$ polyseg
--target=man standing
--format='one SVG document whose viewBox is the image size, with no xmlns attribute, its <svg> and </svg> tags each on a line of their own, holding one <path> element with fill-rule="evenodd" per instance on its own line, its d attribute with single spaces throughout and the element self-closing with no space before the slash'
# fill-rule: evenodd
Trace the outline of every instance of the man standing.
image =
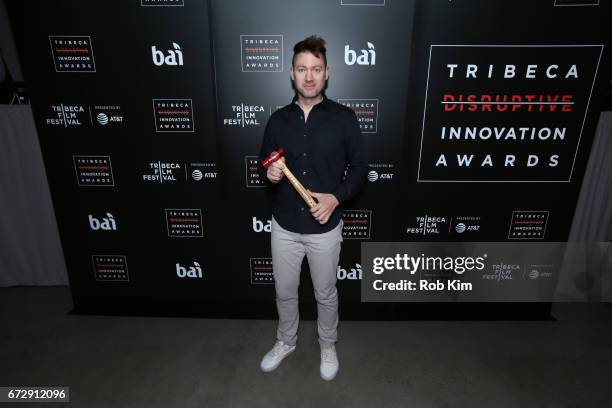
<svg viewBox="0 0 612 408">
<path fill-rule="evenodd" d="M 342 238 L 342 204 L 357 194 L 364 184 L 368 167 L 364 157 L 362 137 L 355 113 L 350 109 L 327 98 L 324 93 L 329 76 L 324 39 L 312 35 L 296 44 L 290 74 L 296 94 L 291 103 L 275 112 L 268 121 L 259 157 L 264 160 L 274 149 L 283 148 L 286 152 L 281 164 L 277 161 L 267 169 L 266 176 L 272 184 L 274 195 L 271 241 L 273 270 L 278 315 L 277 342 L 261 361 L 261 369 L 266 372 L 276 369 L 287 355 L 294 351 L 297 339 L 298 321 L 298 288 L 303 257 L 307 257 L 317 303 L 319 344 L 321 348 L 320 374 L 323 379 L 332 380 L 338 372 L 339 364 L 335 348 L 338 320 L 338 299 L 336 285 L 336 276 Z M 282 167 L 285 162 L 318 203 L 310 209 L 288 181 L 283 178 Z"/>
</svg>

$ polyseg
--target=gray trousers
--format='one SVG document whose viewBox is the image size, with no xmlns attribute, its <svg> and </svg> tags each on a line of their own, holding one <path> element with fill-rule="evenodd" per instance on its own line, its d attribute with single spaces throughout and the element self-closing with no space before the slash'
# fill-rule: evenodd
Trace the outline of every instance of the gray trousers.
<svg viewBox="0 0 612 408">
<path fill-rule="evenodd" d="M 305 254 L 307 257 L 317 305 L 318 318 L 317 322 L 320 348 L 325 348 L 334 345 L 337 340 L 338 312 L 338 298 L 336 286 L 337 270 L 342 239 L 342 221 L 331 231 L 320 234 L 301 234 L 288 231 L 284 229 L 272 217 L 272 225 L 271 238 L 273 273 L 276 292 L 276 301 L 279 320 L 277 331 L 277 340 L 282 341 L 286 344 L 295 345 L 297 340 L 297 333 L 299 321 L 298 302 L 298 289 L 302 262 Z"/>
</svg>

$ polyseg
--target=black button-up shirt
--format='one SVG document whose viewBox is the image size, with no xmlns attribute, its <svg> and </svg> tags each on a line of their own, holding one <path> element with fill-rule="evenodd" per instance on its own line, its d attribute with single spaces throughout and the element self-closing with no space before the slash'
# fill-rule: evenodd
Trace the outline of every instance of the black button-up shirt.
<svg viewBox="0 0 612 408">
<path fill-rule="evenodd" d="M 269 183 L 274 192 L 273 216 L 280 226 L 292 232 L 307 234 L 312 234 L 328 232 L 337 226 L 341 219 L 343 202 L 355 196 L 365 183 L 368 166 L 364 156 L 362 136 L 356 116 L 353 110 L 331 100 L 324 96 L 321 102 L 313 106 L 305 122 L 303 111 L 295 101 L 273 113 L 267 124 L 260 153 L 260 160 L 267 158 L 271 152 L 282 147 L 285 151 L 285 163 L 297 179 L 308 189 L 313 192 L 333 194 L 340 203 L 326 223 L 322 225 L 312 216 L 306 203 L 285 177 L 277 184 Z M 260 164 L 260 173 L 267 181 L 266 170 Z"/>
</svg>

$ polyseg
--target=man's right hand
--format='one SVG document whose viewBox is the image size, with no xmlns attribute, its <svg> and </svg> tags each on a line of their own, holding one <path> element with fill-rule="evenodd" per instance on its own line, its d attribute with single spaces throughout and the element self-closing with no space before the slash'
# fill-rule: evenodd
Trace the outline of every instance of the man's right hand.
<svg viewBox="0 0 612 408">
<path fill-rule="evenodd" d="M 286 158 L 282 157 L 280 159 L 274 162 L 268 167 L 267 172 L 267 177 L 269 181 L 275 184 L 281 181 L 284 176 L 282 169 L 284 165 L 285 159 Z M 282 164 L 279 162 L 282 161 Z"/>
</svg>

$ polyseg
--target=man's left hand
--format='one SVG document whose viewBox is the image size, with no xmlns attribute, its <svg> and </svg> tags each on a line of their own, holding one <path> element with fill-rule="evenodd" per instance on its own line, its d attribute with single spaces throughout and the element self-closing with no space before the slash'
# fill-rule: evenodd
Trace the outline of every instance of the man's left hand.
<svg viewBox="0 0 612 408">
<path fill-rule="evenodd" d="M 339 204 L 338 200 L 333 194 L 312 192 L 309 190 L 307 190 L 312 197 L 316 198 L 318 202 L 315 206 L 310 209 L 312 216 L 321 224 L 327 223 L 331 215 L 335 209 Z"/>
</svg>

